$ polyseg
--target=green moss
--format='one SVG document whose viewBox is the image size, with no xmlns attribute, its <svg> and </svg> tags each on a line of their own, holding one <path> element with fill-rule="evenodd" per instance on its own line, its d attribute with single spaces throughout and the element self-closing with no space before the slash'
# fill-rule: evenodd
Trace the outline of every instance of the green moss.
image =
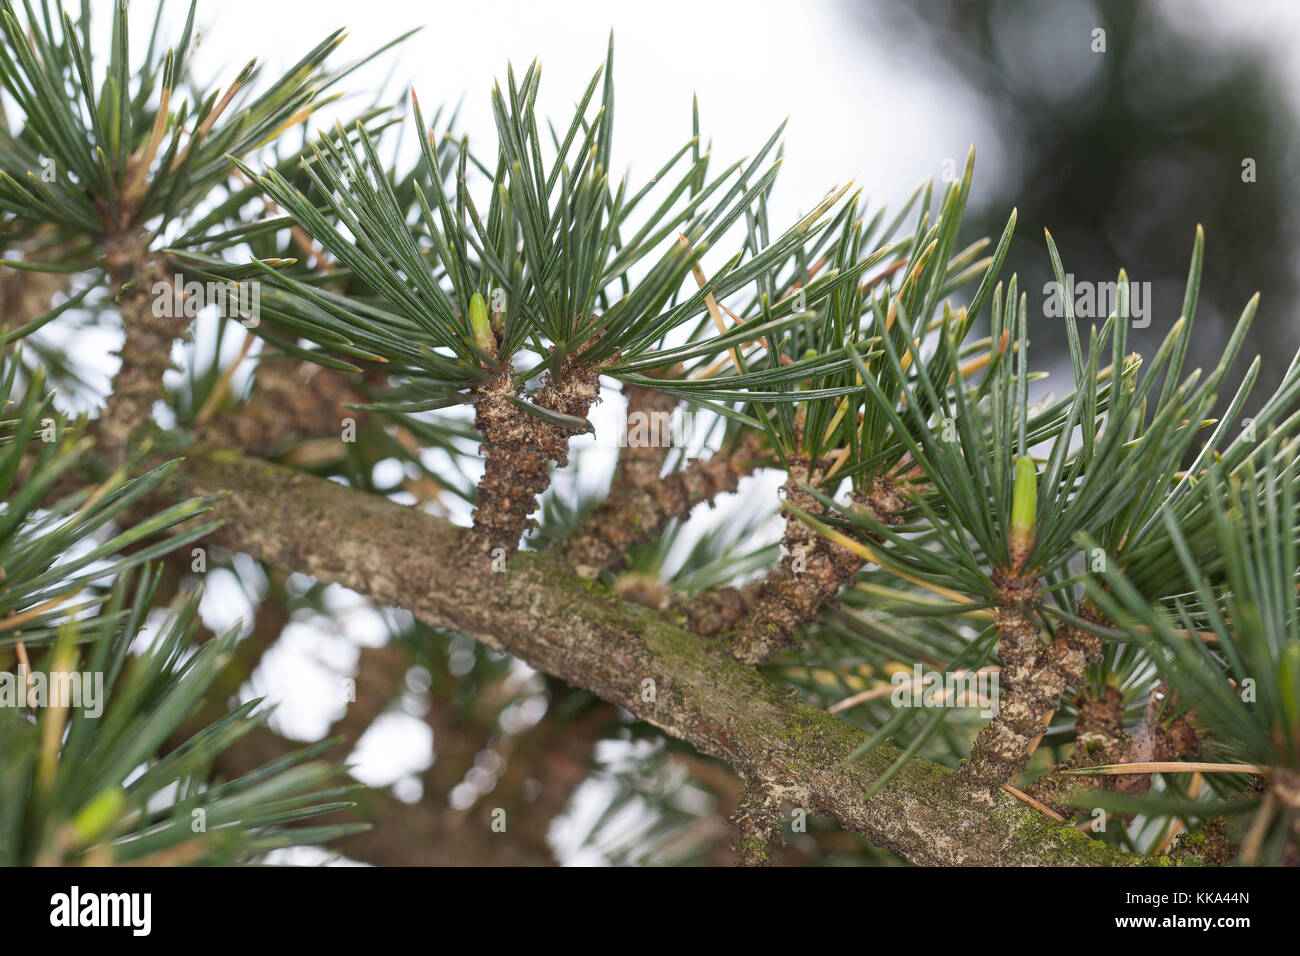
<svg viewBox="0 0 1300 956">
<path fill-rule="evenodd" d="M 764 863 L 770 862 L 770 850 L 768 844 L 758 837 L 749 836 L 739 840 L 737 848 L 741 856 Z"/>
<path fill-rule="evenodd" d="M 802 720 L 799 723 L 785 728 L 777 735 L 784 740 L 794 740 L 802 738 L 808 732 L 808 728 Z"/>
<path fill-rule="evenodd" d="M 951 862 L 950 840 L 925 840 L 924 832 L 952 825 L 998 836 L 999 849 L 990 851 L 982 838 L 970 857 L 1018 859 L 1060 864 L 1171 864 L 1169 860 L 1145 861 L 1088 838 L 1013 801 L 999 801 L 996 822 L 979 814 L 967 822 L 950 771 L 919 758 L 912 761 L 866 805 L 860 798 L 899 755 L 897 747 L 882 745 L 852 765 L 845 758 L 866 739 L 860 731 L 799 699 L 797 693 L 734 661 L 722 640 L 701 638 L 653 611 L 619 599 L 606 580 L 580 578 L 552 554 L 520 553 L 511 558 L 508 572 L 484 596 L 475 627 L 498 618 L 527 658 L 529 621 L 542 615 L 548 627 L 572 626 L 579 640 L 596 642 L 622 662 L 613 673 L 598 669 L 590 681 L 576 680 L 584 689 L 627 701 L 634 712 L 750 775 L 778 777 L 771 784 L 796 790 L 837 816 L 845 826 L 870 836 L 875 844 L 935 862 Z M 245 501 L 236 515 L 244 535 L 258 536 L 262 517 L 285 506 L 303 526 L 305 555 L 331 554 L 328 536 L 345 527 L 374 519 L 386 524 L 403 548 L 432 555 L 454 551 L 462 532 L 431 516 L 362 498 L 353 490 L 268 463 L 250 461 L 232 452 L 200 452 L 180 469 L 201 489 L 232 488 Z M 657 705 L 647 706 L 632 696 L 643 672 L 664 680 Z M 474 588 L 434 566 L 429 572 L 468 592 Z M 769 852 L 760 844 L 754 844 L 754 855 Z M 560 667 L 564 680 L 576 676 Z"/>
</svg>

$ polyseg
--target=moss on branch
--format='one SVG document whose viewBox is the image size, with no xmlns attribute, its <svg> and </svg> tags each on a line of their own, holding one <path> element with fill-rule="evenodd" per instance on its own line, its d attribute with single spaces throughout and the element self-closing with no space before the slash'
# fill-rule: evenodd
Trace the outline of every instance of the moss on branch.
<svg viewBox="0 0 1300 956">
<path fill-rule="evenodd" d="M 464 532 L 442 519 L 333 482 L 226 452 L 193 454 L 180 471 L 183 494 L 229 493 L 215 510 L 226 522 L 212 540 L 282 567 L 346 586 L 382 603 L 403 606 L 429 624 L 458 630 L 608 701 L 726 763 L 776 797 L 828 817 L 919 864 L 973 864 L 1110 865 L 1142 862 L 1049 820 L 1005 794 L 976 814 L 954 785 L 952 771 L 920 759 L 912 760 L 869 802 L 861 797 L 899 753 L 882 746 L 857 763 L 847 760 L 864 735 L 733 660 L 727 647 L 682 630 L 660 614 L 624 601 L 580 578 L 556 556 L 520 553 L 505 572 L 487 577 L 455 560 Z"/>
</svg>

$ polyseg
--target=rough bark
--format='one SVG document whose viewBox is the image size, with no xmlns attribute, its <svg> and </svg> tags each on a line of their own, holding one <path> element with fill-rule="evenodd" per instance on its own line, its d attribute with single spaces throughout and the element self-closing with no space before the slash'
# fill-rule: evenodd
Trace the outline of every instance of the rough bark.
<svg viewBox="0 0 1300 956">
<path fill-rule="evenodd" d="M 463 532 L 444 520 L 332 482 L 226 452 L 196 452 L 179 471 L 177 494 L 229 493 L 214 512 L 227 523 L 213 535 L 214 541 L 277 565 L 349 587 L 379 602 L 405 607 L 430 625 L 455 629 L 618 706 L 728 764 L 777 799 L 835 818 L 840 824 L 918 864 L 1128 864 L 1140 861 L 1052 822 L 1005 794 L 975 813 L 955 786 L 952 772 L 923 760 L 912 760 L 869 802 L 861 795 L 899 754 L 893 747 L 879 747 L 859 762 L 846 759 L 865 736 L 732 659 L 726 649 L 680 629 L 656 613 L 627 603 L 576 576 L 553 555 L 519 554 L 506 573 L 483 576 L 451 559 L 460 549 Z M 645 695 L 645 680 L 654 681 L 655 695 Z"/>
<path fill-rule="evenodd" d="M 1061 762 L 1049 773 L 1038 778 L 1029 789 L 1029 794 L 1068 819 L 1075 816 L 1081 811 L 1070 802 L 1076 791 L 1084 789 L 1115 790 L 1117 784 L 1127 777 L 1101 776 L 1092 777 L 1070 775 L 1064 771 L 1126 761 L 1132 739 L 1123 729 L 1124 700 L 1122 692 L 1114 685 L 1107 685 L 1098 700 L 1080 694 L 1075 700 L 1079 715 L 1076 721 L 1074 751 L 1067 759 Z"/>
<path fill-rule="evenodd" d="M 582 577 L 595 578 L 605 571 L 619 571 L 627 565 L 626 552 L 634 546 L 653 539 L 673 517 L 684 521 L 695 506 L 703 502 L 712 503 L 719 494 L 736 490 L 742 478 L 752 473 L 760 453 L 758 436 L 747 431 L 733 449 L 713 453 L 709 458 L 691 461 L 685 468 L 666 476 L 649 486 L 614 490 L 576 531 L 567 548 L 567 557 Z"/>
<path fill-rule="evenodd" d="M 657 483 L 671 446 L 668 442 L 643 440 L 640 436 L 644 428 L 639 427 L 639 420 L 643 418 L 655 424 L 650 433 L 658 437 L 663 433 L 658 426 L 661 418 L 666 419 L 678 406 L 678 399 L 644 386 L 625 383 L 623 390 L 627 403 L 625 432 L 617 467 L 611 483 L 610 496 L 629 493 L 649 488 Z"/>
<path fill-rule="evenodd" d="M 486 470 L 478 485 L 478 502 L 473 514 L 474 526 L 464 545 L 464 557 L 479 564 L 501 555 L 513 555 L 531 523 L 529 515 L 539 507 L 538 497 L 549 486 L 551 461 L 562 467 L 568 463 L 568 441 L 580 431 L 543 420 L 516 405 L 518 386 L 508 365 L 475 392 L 475 426 L 485 439 L 482 448 Z M 571 358 L 565 358 L 558 381 L 548 371 L 534 401 L 537 406 L 582 419 L 599 396 L 599 374 Z"/>
<path fill-rule="evenodd" d="M 1067 775 L 1067 770 L 1118 763 L 1165 762 L 1197 759 L 1200 754 L 1200 741 L 1189 715 L 1170 717 L 1169 688 L 1162 682 L 1152 689 L 1142 720 L 1132 736 L 1124 731 L 1124 695 L 1115 685 L 1107 685 L 1098 700 L 1080 694 L 1075 701 L 1079 711 L 1073 754 L 1033 783 L 1029 793 L 1066 817 L 1080 812 L 1070 801 L 1079 789 L 1100 789 L 1131 795 L 1143 795 L 1150 790 L 1152 774 L 1133 774 L 1097 776 Z"/>
<path fill-rule="evenodd" d="M 1166 683 L 1160 682 L 1151 690 L 1141 723 L 1133 736 L 1129 752 L 1115 762 L 1165 762 L 1181 760 L 1196 760 L 1200 755 L 1200 739 L 1189 713 L 1172 717 L 1175 701 Z M 1118 778 L 1114 786 L 1117 791 L 1133 795 L 1146 794 L 1151 786 L 1152 774 L 1129 774 Z"/>
<path fill-rule="evenodd" d="M 703 636 L 714 636 L 730 630 L 749 613 L 762 589 L 763 581 L 757 581 L 741 587 L 722 587 L 692 595 L 676 595 L 670 602 L 670 607 L 684 627 Z"/>
<path fill-rule="evenodd" d="M 1068 625 L 1059 629 L 1053 643 L 1042 642 L 1037 614 L 1033 607 L 1038 602 L 1037 583 L 1032 577 L 994 575 L 1003 604 L 995 609 L 995 623 L 998 630 L 998 656 L 1001 663 L 998 712 L 973 743 L 970 760 L 961 767 L 961 784 L 972 799 L 987 803 L 1000 796 L 1003 785 L 1014 782 L 1024 771 L 1067 686 L 1081 684 L 1090 660 L 1100 659 L 1100 640 L 1088 632 Z M 1087 609 L 1080 608 L 1081 616 L 1087 616 Z"/>
<path fill-rule="evenodd" d="M 111 391 L 97 426 L 99 447 L 115 465 L 125 459 L 129 439 L 150 417 L 154 402 L 161 398 L 163 374 L 174 366 L 171 357 L 172 343 L 184 334 L 188 321 L 180 304 L 179 290 L 173 289 L 170 308 L 154 308 L 159 295 L 154 291 L 156 284 L 174 285 L 174 279 L 157 259 L 151 256 L 137 236 L 123 236 L 104 240 L 105 256 L 124 327 L 124 341 L 119 353 L 121 364 L 112 381 Z"/>
<path fill-rule="evenodd" d="M 314 438 L 340 438 L 343 417 L 352 417 L 360 424 L 366 417 L 364 412 L 344 408 L 344 403 L 365 401 L 346 374 L 332 369 L 310 365 L 296 358 L 270 357 L 259 361 L 256 372 L 256 387 L 249 401 L 201 426 L 197 434 L 203 443 L 214 447 L 237 448 L 257 457 L 271 457 L 291 443 Z"/>
<path fill-rule="evenodd" d="M 739 865 L 746 867 L 765 867 L 771 865 L 774 845 L 781 841 L 781 807 L 773 795 L 760 784 L 755 786 L 747 785 L 743 792 L 740 806 L 730 819 L 739 832 L 732 845 Z"/>
<path fill-rule="evenodd" d="M 835 543 L 791 513 L 786 520 L 781 565 L 760 583 L 733 636 L 733 652 L 738 660 L 751 665 L 762 664 L 779 651 L 793 644 L 799 629 L 816 617 L 824 605 L 835 599 L 842 588 L 853 580 L 864 562 L 857 554 Z M 826 507 L 802 486 L 820 482 L 820 471 L 811 471 L 807 461 L 791 461 L 783 492 L 787 503 L 816 518 L 825 514 Z M 880 475 L 860 504 L 882 522 L 893 523 L 905 504 L 888 478 Z"/>
</svg>

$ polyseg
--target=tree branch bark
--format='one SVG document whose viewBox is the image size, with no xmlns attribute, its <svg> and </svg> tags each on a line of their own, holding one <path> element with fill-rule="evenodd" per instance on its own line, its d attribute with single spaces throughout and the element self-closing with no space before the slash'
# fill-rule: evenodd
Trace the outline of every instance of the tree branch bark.
<svg viewBox="0 0 1300 956">
<path fill-rule="evenodd" d="M 740 480 L 753 472 L 759 453 L 758 440 L 753 433 L 745 433 L 733 449 L 715 451 L 707 458 L 694 460 L 682 468 L 645 487 L 614 488 L 575 532 L 567 547 L 568 559 L 583 577 L 595 578 L 605 571 L 620 571 L 627 566 L 626 552 L 635 545 L 648 541 L 660 533 L 672 518 L 686 519 L 694 507 L 702 502 L 712 503 L 720 493 L 736 491 Z"/>
<path fill-rule="evenodd" d="M 173 341 L 183 336 L 189 323 L 173 275 L 169 275 L 162 261 L 151 256 L 142 238 L 138 235 L 126 234 L 105 239 L 105 255 L 124 328 L 124 341 L 119 353 L 121 364 L 113 379 L 110 393 L 97 425 L 99 445 L 116 465 L 123 462 L 131 436 L 149 420 L 154 402 L 163 396 L 163 375 L 173 367 L 171 353 Z M 155 286 L 173 287 L 169 302 L 159 302 Z"/>
<path fill-rule="evenodd" d="M 732 659 L 727 648 L 680 629 L 655 612 L 621 601 L 598 585 L 579 578 L 555 556 L 519 553 L 504 573 L 485 574 L 457 561 L 463 529 L 426 513 L 325 480 L 232 453 L 196 450 L 183 465 L 175 491 L 186 496 L 229 492 L 214 513 L 227 523 L 213 535 L 215 542 L 291 570 L 348 587 L 381 602 L 404 607 L 429 624 L 458 630 L 608 701 L 726 763 L 776 797 L 821 814 L 920 865 L 1116 865 L 1142 862 L 1049 820 L 1005 794 L 975 813 L 953 785 L 953 772 L 920 759 L 911 760 L 870 802 L 861 797 L 899 754 L 893 747 L 880 747 L 856 763 L 846 759 L 865 736 Z"/>
</svg>

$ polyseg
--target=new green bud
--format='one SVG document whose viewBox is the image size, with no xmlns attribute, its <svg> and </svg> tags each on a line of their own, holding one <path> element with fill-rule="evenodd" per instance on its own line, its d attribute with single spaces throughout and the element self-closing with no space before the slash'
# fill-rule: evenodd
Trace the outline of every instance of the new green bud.
<svg viewBox="0 0 1300 956">
<path fill-rule="evenodd" d="M 78 845 L 85 845 L 97 838 L 117 820 L 125 802 L 125 791 L 117 787 L 111 787 L 102 791 L 85 806 L 72 822 L 73 835 Z"/>
<path fill-rule="evenodd" d="M 1018 456 L 1015 465 L 1011 519 L 1009 542 L 1012 572 L 1017 574 L 1021 571 L 1035 540 L 1037 493 L 1036 471 L 1032 458 L 1027 455 Z"/>
<path fill-rule="evenodd" d="M 497 350 L 497 342 L 491 326 L 485 301 L 482 295 L 476 292 L 471 298 L 469 305 L 469 318 L 476 345 L 481 350 L 495 358 Z"/>
</svg>

